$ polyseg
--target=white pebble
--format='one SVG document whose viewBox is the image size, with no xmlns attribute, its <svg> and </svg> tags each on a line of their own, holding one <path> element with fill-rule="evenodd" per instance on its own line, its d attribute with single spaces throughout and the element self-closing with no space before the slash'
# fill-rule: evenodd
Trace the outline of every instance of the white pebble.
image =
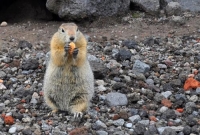
<svg viewBox="0 0 200 135">
<path fill-rule="evenodd" d="M 7 26 L 7 22 L 3 21 L 0 26 L 3 27 Z"/>
<path fill-rule="evenodd" d="M 99 85 L 101 86 L 98 86 L 98 90 L 101 91 L 106 91 L 106 89 L 103 85 Z"/>
<path fill-rule="evenodd" d="M 128 128 L 132 128 L 133 124 L 131 123 L 127 123 L 124 125 Z"/>
<path fill-rule="evenodd" d="M 17 128 L 15 127 L 11 127 L 9 130 L 10 135 L 11 134 L 14 134 L 16 132 Z"/>
<path fill-rule="evenodd" d="M 162 113 L 164 113 L 168 108 L 169 107 L 162 106 L 159 111 Z"/>
</svg>

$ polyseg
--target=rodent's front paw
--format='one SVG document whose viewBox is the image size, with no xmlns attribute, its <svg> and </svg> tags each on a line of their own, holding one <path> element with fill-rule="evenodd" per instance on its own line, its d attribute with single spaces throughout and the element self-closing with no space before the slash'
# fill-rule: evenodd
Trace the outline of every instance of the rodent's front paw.
<svg viewBox="0 0 200 135">
<path fill-rule="evenodd" d="M 73 51 L 73 58 L 76 58 L 78 54 L 79 51 L 78 48 L 75 48 Z"/>
<path fill-rule="evenodd" d="M 70 45 L 68 44 L 66 45 L 65 45 L 64 49 L 66 53 L 67 54 L 68 54 L 70 47 Z"/>
</svg>

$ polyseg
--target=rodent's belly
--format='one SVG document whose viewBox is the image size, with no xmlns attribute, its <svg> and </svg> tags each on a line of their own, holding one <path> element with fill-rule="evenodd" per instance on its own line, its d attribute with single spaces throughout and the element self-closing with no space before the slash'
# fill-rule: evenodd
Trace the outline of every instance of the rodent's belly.
<svg viewBox="0 0 200 135">
<path fill-rule="evenodd" d="M 82 93 L 85 91 L 84 84 L 82 80 L 77 73 L 76 71 L 76 74 L 73 74 L 72 72 L 69 74 L 62 72 L 64 70 L 59 70 L 55 71 L 54 69 L 54 73 L 53 71 L 50 78 L 49 77 L 50 83 L 52 85 L 49 85 L 51 90 L 49 95 L 54 101 L 57 107 L 61 110 L 68 110 L 70 103 L 72 100 L 77 94 L 78 93 Z"/>
</svg>

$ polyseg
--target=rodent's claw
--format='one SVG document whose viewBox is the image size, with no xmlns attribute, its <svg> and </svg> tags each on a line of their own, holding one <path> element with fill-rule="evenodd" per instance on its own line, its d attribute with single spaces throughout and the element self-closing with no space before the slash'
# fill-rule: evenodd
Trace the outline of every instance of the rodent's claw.
<svg viewBox="0 0 200 135">
<path fill-rule="evenodd" d="M 82 112 L 75 112 L 74 114 L 74 118 L 80 118 L 78 117 L 82 118 L 83 114 Z"/>
<path fill-rule="evenodd" d="M 50 116 L 56 113 L 57 112 L 59 111 L 57 110 L 53 110 L 47 114 L 49 115 L 47 116 Z"/>
<path fill-rule="evenodd" d="M 78 54 L 79 51 L 78 48 L 75 48 L 73 52 L 73 58 L 76 58 Z"/>
<path fill-rule="evenodd" d="M 70 49 L 70 45 L 65 45 L 65 47 L 64 48 L 66 53 L 68 53 L 69 49 Z"/>
</svg>

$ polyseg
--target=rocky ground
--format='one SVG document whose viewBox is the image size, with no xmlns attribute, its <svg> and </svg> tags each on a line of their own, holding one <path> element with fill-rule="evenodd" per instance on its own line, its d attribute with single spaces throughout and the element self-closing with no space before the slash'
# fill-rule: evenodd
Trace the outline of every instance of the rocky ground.
<svg viewBox="0 0 200 135">
<path fill-rule="evenodd" d="M 200 16 L 197 14 L 186 13 L 178 18 L 174 17 L 162 18 L 157 18 L 147 17 L 141 12 L 136 14 L 130 14 L 126 17 L 114 19 L 112 18 L 101 18 L 93 22 L 78 23 L 82 32 L 87 35 L 88 41 L 88 57 L 93 68 L 95 79 L 95 93 L 91 107 L 88 112 L 84 114 L 83 118 L 79 120 L 74 120 L 72 115 L 65 112 L 60 112 L 51 116 L 46 115 L 51 111 L 44 102 L 42 90 L 46 59 L 46 54 L 49 50 L 49 42 L 51 37 L 56 31 L 58 27 L 62 22 L 39 22 L 29 21 L 21 23 L 9 24 L 4 27 L 0 27 L 0 99 L 0 134 L 38 135 L 42 134 L 63 135 L 106 135 L 110 134 L 117 135 L 154 135 L 158 134 L 165 135 L 198 135 L 200 131 L 200 88 L 196 88 L 185 91 L 183 88 L 185 81 L 190 74 L 194 74 L 196 79 L 200 82 L 200 73 L 198 73 L 200 66 Z"/>
</svg>

